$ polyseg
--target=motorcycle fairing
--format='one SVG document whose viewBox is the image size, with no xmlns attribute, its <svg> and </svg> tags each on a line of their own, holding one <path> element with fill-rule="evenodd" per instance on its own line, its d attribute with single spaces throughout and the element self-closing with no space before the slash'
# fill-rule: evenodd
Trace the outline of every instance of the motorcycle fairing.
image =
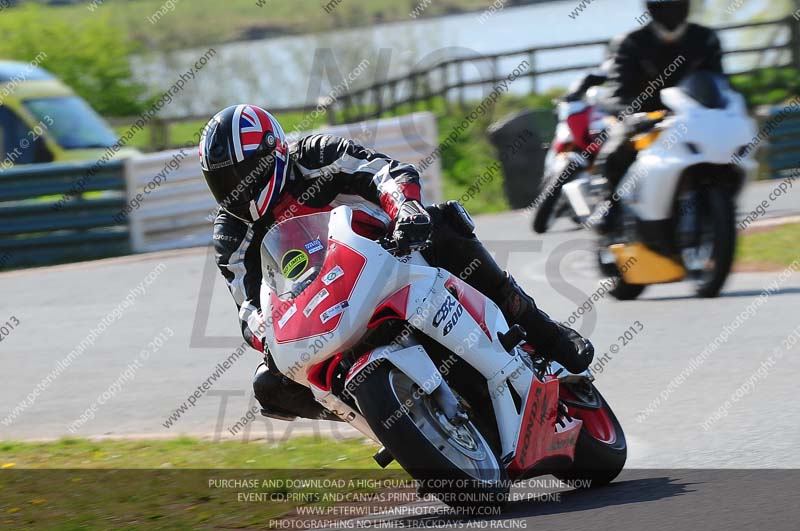
<svg viewBox="0 0 800 531">
<path fill-rule="evenodd" d="M 408 313 L 408 304 L 410 293 L 410 286 L 406 286 L 390 296 L 378 306 L 368 324 L 368 328 L 375 328 L 382 323 L 391 320 L 406 320 Z"/>
<path fill-rule="evenodd" d="M 342 243 L 331 240 L 328 256 L 319 275 L 293 302 L 291 308 L 282 314 L 278 314 L 277 309 L 281 307 L 280 301 L 274 292 L 270 293 L 275 340 L 279 343 L 299 341 L 331 332 L 337 328 L 347 307 L 354 288 L 366 264 L 366 257 Z M 327 285 L 322 281 L 337 267 L 344 271 L 340 276 Z M 315 298 L 319 299 L 319 294 L 328 294 L 321 303 L 316 303 Z M 288 316 L 286 312 L 292 312 Z"/>
<path fill-rule="evenodd" d="M 622 201 L 631 207 L 641 221 L 656 221 L 670 219 L 673 213 L 674 200 L 682 176 L 692 167 L 711 164 L 726 167 L 736 164 L 746 176 L 754 176 L 757 170 L 757 162 L 751 156 L 734 162 L 734 157 L 738 150 L 750 143 L 757 131 L 754 123 L 747 113 L 740 95 L 731 91 L 727 96 L 730 102 L 726 109 L 711 109 L 703 107 L 676 88 L 668 88 L 661 91 L 661 98 L 675 113 L 659 124 L 661 134 L 645 149 L 641 152 L 617 188 Z"/>
<path fill-rule="evenodd" d="M 590 137 L 590 128 L 592 121 L 593 108 L 588 107 L 581 112 L 575 113 L 569 116 L 566 120 L 568 126 L 572 132 L 575 145 L 579 148 L 593 154 L 600 148 L 592 144 L 592 140 Z"/>
<path fill-rule="evenodd" d="M 534 376 L 531 381 L 530 391 L 523 410 L 523 418 L 518 437 L 515 454 L 507 466 L 507 470 L 512 478 L 521 478 L 533 472 L 539 464 L 552 459 L 561 458 L 573 461 L 575 448 L 583 422 L 575 418 L 570 421 L 563 419 L 564 426 L 557 425 L 559 406 L 559 379 L 551 378 L 542 383 Z"/>
<path fill-rule="evenodd" d="M 321 362 L 330 357 L 329 352 L 342 352 L 357 344 L 368 330 L 368 325 L 374 311 L 382 301 L 397 291 L 410 285 L 407 308 L 416 308 L 427 297 L 436 274 L 430 267 L 417 265 L 420 257 L 410 256 L 406 263 L 397 259 L 372 240 L 359 235 L 353 228 L 353 212 L 350 208 L 340 207 L 331 211 L 328 229 L 330 244 L 325 258 L 320 267 L 320 274 L 295 299 L 278 300 L 266 282 L 262 283 L 261 296 L 268 325 L 265 333 L 267 344 L 279 371 L 301 384 L 307 385 L 305 368 Z M 323 288 L 328 290 L 328 296 L 305 317 L 304 310 Z M 324 312 L 329 312 L 324 321 L 320 318 Z M 326 276 L 335 270 L 335 275 Z"/>
<path fill-rule="evenodd" d="M 427 395 L 431 394 L 442 382 L 443 378 L 423 347 L 418 345 L 405 348 L 395 345 L 375 349 L 361 356 L 351 368 L 346 377 L 345 388 L 362 372 L 368 370 L 374 364 L 382 360 L 386 360 L 405 374 Z"/>
<path fill-rule="evenodd" d="M 468 284 L 457 277 L 451 275 L 449 279 L 444 283 L 446 287 L 478 324 L 491 342 L 493 339 L 486 324 L 486 315 L 487 297 Z"/>
<path fill-rule="evenodd" d="M 687 273 L 683 266 L 675 261 L 652 250 L 642 243 L 627 243 L 610 245 L 610 250 L 615 256 L 618 269 L 622 272 L 623 279 L 629 284 L 638 285 L 646 285 L 676 282 L 684 279 Z"/>
</svg>

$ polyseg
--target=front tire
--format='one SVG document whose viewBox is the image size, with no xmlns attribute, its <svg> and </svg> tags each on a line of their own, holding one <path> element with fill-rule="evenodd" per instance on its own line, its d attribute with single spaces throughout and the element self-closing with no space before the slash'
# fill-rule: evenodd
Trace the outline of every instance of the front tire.
<svg viewBox="0 0 800 531">
<path fill-rule="evenodd" d="M 646 289 L 646 285 L 636 285 L 627 283 L 621 275 L 613 277 L 612 278 L 614 285 L 608 292 L 616 299 L 622 301 L 629 301 L 637 299 Z"/>
<path fill-rule="evenodd" d="M 707 254 L 707 259 L 701 264 L 704 246 L 699 241 L 697 249 L 684 249 L 684 261 L 694 278 L 695 289 L 698 296 L 705 298 L 713 298 L 718 296 L 730 273 L 734 262 L 737 236 L 736 231 L 735 205 L 732 195 L 728 190 L 719 187 L 709 189 L 704 196 L 704 201 L 706 208 L 701 208 L 700 230 L 699 239 L 703 239 L 703 235 L 708 235 L 710 250 Z"/>
<path fill-rule="evenodd" d="M 567 471 L 556 474 L 559 479 L 576 481 L 583 480 L 588 483 L 580 486 L 586 488 L 599 487 L 611 483 L 623 469 L 627 459 L 627 442 L 622 427 L 608 404 L 593 384 L 587 381 L 575 384 L 561 384 L 560 395 L 567 405 L 571 416 L 584 422 L 577 440 L 574 463 Z"/>
<path fill-rule="evenodd" d="M 545 198 L 539 206 L 534 216 L 532 227 L 537 234 L 542 234 L 546 233 L 556 219 L 556 208 L 561 196 L 561 186 L 557 185 L 550 191 L 546 186 L 542 192 L 547 194 Z"/>
<path fill-rule="evenodd" d="M 510 486 L 505 469 L 487 441 L 471 420 L 460 426 L 453 426 L 437 408 L 435 401 L 424 393 L 407 375 L 387 362 L 380 362 L 364 381 L 350 389 L 370 427 L 381 442 L 401 466 L 415 479 L 420 482 L 421 491 L 432 494 L 448 505 L 461 508 L 484 507 L 503 507 L 507 502 Z"/>
</svg>

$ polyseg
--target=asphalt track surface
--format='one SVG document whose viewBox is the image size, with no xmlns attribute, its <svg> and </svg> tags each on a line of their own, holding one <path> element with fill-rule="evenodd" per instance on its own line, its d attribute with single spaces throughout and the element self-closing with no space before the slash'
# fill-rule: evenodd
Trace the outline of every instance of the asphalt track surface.
<svg viewBox="0 0 800 531">
<path fill-rule="evenodd" d="M 521 521 L 533 519 L 550 527 L 570 514 L 570 529 L 611 529 L 617 516 L 627 521 L 634 517 L 651 529 L 698 528 L 703 515 L 720 514 L 706 522 L 728 522 L 724 508 L 752 507 L 753 525 L 708 527 L 713 529 L 761 527 L 779 529 L 794 504 L 778 504 L 785 492 L 798 493 L 797 473 L 757 478 L 759 489 L 750 498 L 740 479 L 724 475 L 710 481 L 698 471 L 658 472 L 653 469 L 773 469 L 800 468 L 797 394 L 800 346 L 785 348 L 781 344 L 799 327 L 800 271 L 788 276 L 700 365 L 691 362 L 756 301 L 762 290 L 779 279 L 780 271 L 733 274 L 720 299 L 696 300 L 688 283 L 650 287 L 638 302 L 617 302 L 607 295 L 574 323 L 595 342 L 599 357 L 609 352 L 608 362 L 597 373 L 597 384 L 624 425 L 629 444 L 628 475 L 617 485 L 595 494 L 565 493 L 567 501 L 555 505 L 518 503 L 510 514 Z M 332 436 L 353 436 L 347 428 L 309 421 L 288 424 L 259 418 L 235 437 L 228 431 L 254 404 L 249 380 L 260 356 L 248 350 L 168 429 L 163 423 L 241 344 L 233 303 L 216 271 L 210 250 L 202 248 L 0 274 L 1 323 L 14 316 L 20 323 L 0 345 L 0 370 L 5 378 L 0 390 L 0 439 L 53 439 L 63 436 L 168 438 L 183 434 L 214 437 L 280 440 L 297 434 L 322 433 Z M 530 232 L 529 218 L 517 212 L 478 218 L 478 234 L 544 309 L 560 320 L 566 320 L 599 288 L 591 235 L 561 221 L 549 235 L 537 236 Z M 76 346 L 153 271 L 161 272 L 79 357 L 47 382 L 33 402 L 19 406 Z M 800 193 L 792 191 L 770 207 L 768 217 L 800 214 Z M 742 198 L 740 211 L 744 213 L 763 200 L 776 182 L 750 186 Z M 693 511 L 677 519 L 681 499 L 691 499 L 699 520 L 692 520 Z M 74 423 L 107 392 L 90 421 Z M 642 330 L 624 347 L 620 338 L 631 326 Z M 171 335 L 158 351 L 148 345 L 158 334 Z M 128 369 L 148 348 L 151 356 Z M 681 384 L 669 384 L 683 372 Z"/>
<path fill-rule="evenodd" d="M 547 489 L 546 482 L 532 482 L 530 487 L 517 487 L 512 491 L 511 502 L 501 513 L 488 516 L 462 516 L 438 502 L 423 501 L 389 509 L 380 514 L 335 523 L 329 529 L 385 528 L 394 529 L 434 528 L 439 529 L 520 529 L 594 531 L 616 530 L 625 531 L 673 531 L 680 530 L 695 531 L 760 530 L 793 531 L 797 529 L 796 497 L 800 483 L 800 472 L 780 470 L 759 471 L 749 470 L 627 470 L 611 486 L 588 490 Z"/>
</svg>

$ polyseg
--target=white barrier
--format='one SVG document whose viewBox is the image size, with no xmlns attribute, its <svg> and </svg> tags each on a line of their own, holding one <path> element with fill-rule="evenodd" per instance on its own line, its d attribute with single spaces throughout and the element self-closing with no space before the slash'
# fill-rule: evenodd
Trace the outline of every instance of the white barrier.
<svg viewBox="0 0 800 531">
<path fill-rule="evenodd" d="M 133 252 L 145 252 L 210 244 L 212 227 L 210 217 L 216 210 L 216 204 L 201 175 L 196 146 L 140 156 L 126 160 L 125 170 L 129 202 L 134 207 L 129 216 Z M 416 165 L 433 151 L 438 142 L 436 119 L 432 113 L 422 112 L 405 116 L 347 125 L 327 127 L 315 132 L 325 132 L 349 138 L 398 160 Z M 437 160 L 422 172 L 424 200 L 429 203 L 442 201 L 441 168 Z M 309 133 L 289 134 L 289 141 L 294 140 Z M 155 187 L 155 182 L 160 180 L 161 184 Z"/>
</svg>

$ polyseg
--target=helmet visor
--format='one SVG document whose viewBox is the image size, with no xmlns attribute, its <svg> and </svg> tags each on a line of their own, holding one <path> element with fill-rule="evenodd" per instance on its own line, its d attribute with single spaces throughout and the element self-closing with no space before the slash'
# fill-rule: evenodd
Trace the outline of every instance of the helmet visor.
<svg viewBox="0 0 800 531">
<path fill-rule="evenodd" d="M 213 176 L 214 186 L 210 188 L 219 206 L 238 218 L 248 222 L 255 222 L 260 216 L 256 215 L 255 201 L 262 189 L 266 189 L 275 172 L 275 156 L 271 154 L 263 157 L 251 157 L 239 163 L 238 167 L 230 167 L 223 173 L 218 173 Z"/>
<path fill-rule="evenodd" d="M 236 217 L 248 222 L 252 222 L 250 211 L 250 204 L 252 195 L 251 188 L 243 180 L 239 178 L 237 172 L 230 167 L 225 173 L 218 172 L 213 175 L 213 184 L 210 189 L 216 201 L 222 209 L 227 211 Z"/>
</svg>

